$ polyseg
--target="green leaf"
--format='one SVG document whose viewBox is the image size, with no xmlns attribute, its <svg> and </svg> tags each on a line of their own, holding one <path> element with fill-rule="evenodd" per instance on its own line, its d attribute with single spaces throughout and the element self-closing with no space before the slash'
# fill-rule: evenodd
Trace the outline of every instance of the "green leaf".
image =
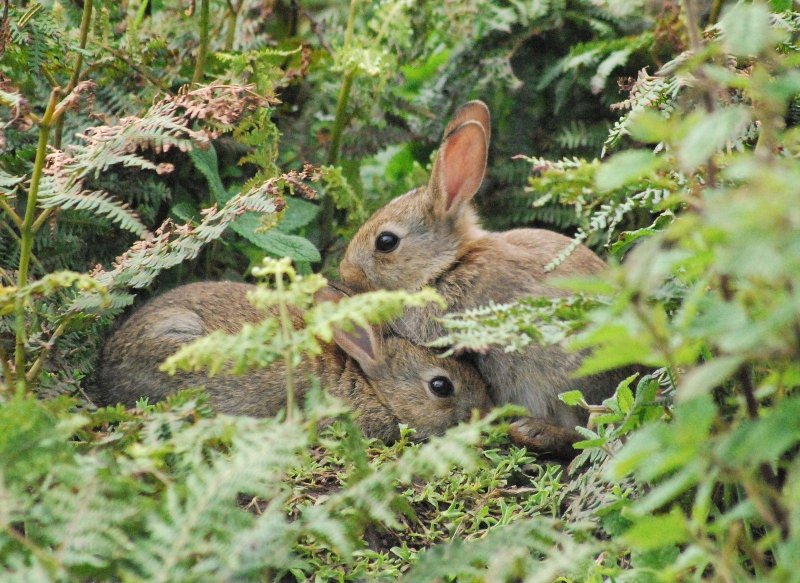
<svg viewBox="0 0 800 583">
<path fill-rule="evenodd" d="M 626 385 L 623 385 L 618 388 L 617 393 L 617 401 L 620 409 L 623 413 L 627 413 L 631 410 L 634 403 L 634 397 L 630 387 Z"/>
<path fill-rule="evenodd" d="M 773 409 L 766 411 L 760 419 L 746 421 L 732 433 L 726 436 L 720 445 L 719 454 L 729 463 L 752 467 L 762 462 L 773 462 L 785 452 L 796 445 L 800 439 L 800 425 L 797 420 L 800 419 L 800 399 L 795 397 L 782 399 Z"/>
<path fill-rule="evenodd" d="M 257 231 L 261 226 L 258 213 L 248 213 L 235 220 L 231 226 L 232 230 L 271 255 L 278 257 L 288 257 L 295 261 L 317 262 L 321 261 L 321 257 L 316 247 L 309 241 L 303 237 L 287 234 L 274 229 L 263 232 Z"/>
<path fill-rule="evenodd" d="M 612 255 L 618 258 L 622 258 L 636 243 L 642 239 L 651 237 L 661 232 L 668 226 L 674 222 L 675 216 L 672 211 L 666 211 L 659 215 L 650 226 L 631 231 L 622 232 L 616 242 L 612 244 L 610 250 Z"/>
<path fill-rule="evenodd" d="M 219 175 L 217 155 L 212 143 L 207 149 L 194 148 L 189 152 L 189 156 L 195 167 L 206 179 L 209 185 L 210 191 L 217 203 L 222 204 L 228 201 L 231 197 L 225 188 Z"/>
<path fill-rule="evenodd" d="M 320 207 L 306 200 L 295 197 L 285 197 L 286 207 L 276 228 L 282 232 L 287 234 L 297 230 L 307 225 L 317 217 L 320 211 Z"/>
<path fill-rule="evenodd" d="M 567 405 L 571 406 L 586 405 L 582 392 L 578 390 L 571 390 L 558 395 L 559 399 Z"/>
<path fill-rule="evenodd" d="M 762 52 L 772 41 L 769 10 L 761 3 L 756 2 L 751 4 L 737 4 L 727 10 L 720 22 L 725 50 L 736 56 L 755 56 Z"/>
<path fill-rule="evenodd" d="M 668 515 L 648 516 L 637 519 L 632 526 L 621 537 L 623 541 L 640 550 L 651 550 L 683 543 L 689 538 L 689 530 L 686 518 L 679 509 L 675 508 Z"/>
<path fill-rule="evenodd" d="M 194 205 L 187 201 L 182 201 L 171 206 L 169 210 L 172 215 L 185 223 L 191 223 L 200 218 L 200 216 Z"/>
<path fill-rule="evenodd" d="M 636 551 L 631 554 L 631 562 L 634 567 L 645 569 L 652 571 L 661 571 L 672 568 L 680 555 L 680 550 L 676 545 L 673 545 L 647 551 Z"/>
<path fill-rule="evenodd" d="M 698 116 L 690 117 L 687 121 L 695 124 L 679 144 L 678 158 L 683 170 L 691 171 L 708 160 L 713 154 L 722 149 L 731 141 L 742 133 L 750 121 L 750 111 L 743 107 L 729 107 L 717 111 L 698 120 Z"/>
<path fill-rule="evenodd" d="M 678 388 L 678 395 L 681 400 L 689 400 L 718 386 L 734 373 L 743 361 L 743 357 L 721 357 L 706 363 L 701 366 L 694 369 L 687 374 Z"/>
<path fill-rule="evenodd" d="M 637 112 L 631 115 L 630 122 L 628 129 L 632 137 L 636 140 L 645 143 L 658 143 L 669 139 L 672 131 L 672 124 L 661 114 L 652 110 L 646 109 Z"/>
<path fill-rule="evenodd" d="M 596 185 L 599 190 L 606 191 L 617 189 L 635 180 L 639 179 L 652 173 L 664 165 L 664 161 L 648 150 L 630 150 L 614 155 L 605 163 L 599 169 L 596 176 Z"/>
</svg>

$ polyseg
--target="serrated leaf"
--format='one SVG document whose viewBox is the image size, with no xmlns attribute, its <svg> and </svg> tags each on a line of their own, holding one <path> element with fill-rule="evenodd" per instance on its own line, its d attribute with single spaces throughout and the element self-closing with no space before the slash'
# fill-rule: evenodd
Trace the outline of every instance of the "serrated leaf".
<svg viewBox="0 0 800 583">
<path fill-rule="evenodd" d="M 631 390 L 628 385 L 623 385 L 618 388 L 617 393 L 617 402 L 621 411 L 624 413 L 628 413 L 632 408 L 634 402 L 634 398 L 633 394 Z"/>
<path fill-rule="evenodd" d="M 664 165 L 664 160 L 658 157 L 649 150 L 630 150 L 614 155 L 599 168 L 595 180 L 596 187 L 603 192 L 617 189 L 635 180 L 639 179 L 652 173 Z"/>
<path fill-rule="evenodd" d="M 772 42 L 772 35 L 769 10 L 761 3 L 744 4 L 740 3 L 732 6 L 724 15 L 720 22 L 720 27 L 723 33 L 724 48 L 730 53 L 737 56 L 756 56 Z"/>
<path fill-rule="evenodd" d="M 317 217 L 320 211 L 320 207 L 306 200 L 295 197 L 285 197 L 286 207 L 276 228 L 284 233 L 290 233 L 299 229 L 307 225 Z"/>
<path fill-rule="evenodd" d="M 726 436 L 720 445 L 718 452 L 725 460 L 738 466 L 754 466 L 761 462 L 773 462 L 785 452 L 796 445 L 800 439 L 800 425 L 797 421 L 800 417 L 800 399 L 795 397 L 782 399 L 774 408 L 766 412 L 759 419 L 746 421 L 733 432 Z"/>
<path fill-rule="evenodd" d="M 186 201 L 183 201 L 170 206 L 170 213 L 175 217 L 185 223 L 192 223 L 200 216 L 194 205 Z"/>
<path fill-rule="evenodd" d="M 634 231 L 626 231 L 621 233 L 617 241 L 611 245 L 610 251 L 613 256 L 620 258 L 641 239 L 652 237 L 662 231 L 675 220 L 675 214 L 671 211 L 666 211 L 658 216 L 650 226 L 638 229 Z"/>
<path fill-rule="evenodd" d="M 633 138 L 638 141 L 645 143 L 658 143 L 669 139 L 672 129 L 670 122 L 661 114 L 655 111 L 647 109 L 636 112 L 631 115 L 628 130 Z"/>
<path fill-rule="evenodd" d="M 719 385 L 733 374 L 739 367 L 743 361 L 743 357 L 719 357 L 694 369 L 687 373 L 682 382 L 678 388 L 678 397 L 682 400 L 689 400 L 699 395 L 707 392 Z"/>
<path fill-rule="evenodd" d="M 582 404 L 586 405 L 583 395 L 581 391 L 577 390 L 572 390 L 558 394 L 558 398 L 568 406 L 577 406 Z"/>
<path fill-rule="evenodd" d="M 635 521 L 631 528 L 624 532 L 621 538 L 633 547 L 644 550 L 656 549 L 682 543 L 686 541 L 689 535 L 688 521 L 679 509 L 674 509 L 670 514 L 643 517 Z"/>
<path fill-rule="evenodd" d="M 235 220 L 231 226 L 232 230 L 263 250 L 272 255 L 279 257 L 288 257 L 295 261 L 316 262 L 321 261 L 321 257 L 316 247 L 309 241 L 303 237 L 287 234 L 274 229 L 263 232 L 258 230 L 261 226 L 258 213 L 248 213 Z"/>
<path fill-rule="evenodd" d="M 197 170 L 206 178 L 210 191 L 217 203 L 222 204 L 226 203 L 231 197 L 226 190 L 219 175 L 218 166 L 218 159 L 213 144 L 209 144 L 208 149 L 195 148 L 189 151 L 189 156 Z"/>
<path fill-rule="evenodd" d="M 750 111 L 743 107 L 728 107 L 712 113 L 706 116 L 695 123 L 696 118 L 690 118 L 690 122 L 695 124 L 679 144 L 678 158 L 682 168 L 686 171 L 693 170 L 705 162 L 715 153 L 723 148 L 742 133 L 750 121 Z"/>
</svg>

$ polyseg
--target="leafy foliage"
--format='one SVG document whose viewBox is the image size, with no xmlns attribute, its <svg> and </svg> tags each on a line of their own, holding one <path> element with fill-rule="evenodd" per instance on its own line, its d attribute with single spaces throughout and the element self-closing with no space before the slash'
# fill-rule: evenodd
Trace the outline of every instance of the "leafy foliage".
<svg viewBox="0 0 800 583">
<path fill-rule="evenodd" d="M 302 358 L 321 354 L 321 342 L 332 342 L 335 328 L 350 330 L 355 326 L 365 327 L 398 317 L 406 307 L 419 307 L 435 301 L 443 306 L 443 299 L 429 287 L 416 293 L 380 290 L 341 299 L 335 302 L 325 301 L 314 302 L 314 294 L 323 289 L 327 283 L 324 277 L 314 274 L 306 277 L 298 276 L 287 257 L 281 260 L 265 259 L 262 266 L 252 271 L 254 275 L 267 281 L 275 280 L 275 290 L 263 284 L 248 295 L 248 300 L 264 314 L 263 320 L 255 325 L 245 324 L 239 333 L 232 335 L 217 331 L 184 346 L 164 363 L 164 370 L 172 374 L 177 370 L 207 370 L 212 375 L 224 370 L 239 374 L 253 368 L 267 366 L 282 357 L 287 367 L 297 366 Z M 290 308 L 303 312 L 303 326 L 295 329 L 289 312 Z"/>
<path fill-rule="evenodd" d="M 356 580 L 575 581 L 638 580 L 787 581 L 798 571 L 798 395 L 800 351 L 798 156 L 800 17 L 789 2 L 511 2 L 464 0 L 441 3 L 382 2 L 316 3 L 201 0 L 196 6 L 170 2 L 9 5 L 0 36 L 0 210 L 7 219 L 0 225 L 0 554 L 4 580 Z M 590 352 L 582 371 L 593 374 L 621 364 L 645 366 L 603 403 L 589 403 L 575 390 L 561 399 L 590 413 L 575 461 L 567 468 L 537 459 L 506 441 L 500 411 L 421 445 L 406 430 L 394 445 L 365 440 L 351 414 L 320 391 L 284 418 L 260 420 L 212 415 L 202 394 L 186 392 L 157 404 L 97 409 L 83 396 L 103 332 L 140 291 L 194 279 L 262 277 L 271 282 L 253 295 L 259 306 L 307 307 L 306 327 L 287 332 L 278 316 L 233 337 L 209 337 L 173 357 L 169 366 L 245 367 L 279 358 L 295 363 L 329 337 L 332 324 L 383 321 L 407 303 L 434 300 L 430 294 L 376 293 L 313 309 L 309 299 L 335 265 L 347 238 L 375 206 L 423 182 L 444 122 L 455 107 L 472 97 L 485 100 L 494 114 L 490 174 L 478 203 L 489 227 L 550 225 L 575 237 L 548 268 L 555 268 L 580 241 L 610 256 L 611 267 L 601 279 L 563 282 L 572 297 L 488 306 L 444 319 L 449 334 L 436 344 L 451 352 L 562 342 Z"/>
</svg>

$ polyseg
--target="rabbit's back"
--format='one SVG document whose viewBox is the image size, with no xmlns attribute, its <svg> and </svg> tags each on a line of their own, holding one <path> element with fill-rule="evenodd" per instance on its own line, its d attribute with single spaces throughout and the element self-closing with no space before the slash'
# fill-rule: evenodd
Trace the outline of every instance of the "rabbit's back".
<svg viewBox="0 0 800 583">
<path fill-rule="evenodd" d="M 574 245 L 574 240 L 566 236 L 556 232 L 543 229 L 522 228 L 492 234 L 495 238 L 521 250 L 522 260 L 528 267 L 527 274 L 537 282 L 541 282 L 549 277 L 560 277 L 597 274 L 601 272 L 606 268 L 606 264 L 593 252 L 583 244 L 579 244 L 572 249 L 563 261 L 548 272 L 547 267 L 551 262 L 563 254 Z"/>
<path fill-rule="evenodd" d="M 601 272 L 607 266 L 590 250 L 581 244 L 551 273 L 545 267 L 571 245 L 571 239 L 554 232 L 534 229 L 519 229 L 500 233 L 485 232 L 484 236 L 464 246 L 453 268 L 433 283 L 447 302 L 446 310 L 434 307 L 408 309 L 403 317 L 392 324 L 396 333 L 420 344 L 435 341 L 447 332 L 437 318 L 445 313 L 458 313 L 494 304 L 510 303 L 527 297 L 542 298 L 562 297 L 569 293 L 550 284 L 549 278 L 590 275 Z M 536 416 L 547 418 L 562 426 L 570 427 L 585 421 L 583 411 L 567 407 L 556 397 L 559 393 L 579 388 L 591 402 L 598 401 L 609 396 L 618 380 L 625 376 L 622 372 L 573 379 L 572 373 L 578 369 L 585 354 L 569 352 L 559 345 L 547 346 L 534 344 L 518 352 L 507 353 L 501 348 L 493 348 L 476 355 L 474 360 L 496 403 L 516 403 L 524 405 Z"/>
<path fill-rule="evenodd" d="M 277 363 L 268 369 L 254 370 L 242 375 L 220 374 L 210 377 L 203 372 L 193 373 L 185 372 L 169 375 L 159 370 L 160 364 L 184 345 L 217 330 L 232 334 L 239 332 L 244 324 L 260 322 L 264 315 L 247 300 L 247 292 L 255 288 L 251 285 L 232 282 L 203 282 L 181 286 L 151 300 L 138 309 L 113 332 L 103 348 L 92 395 L 100 405 L 121 403 L 131 407 L 140 396 L 147 396 L 150 402 L 158 401 L 179 390 L 191 387 L 205 387 L 213 408 L 224 413 L 264 416 L 275 414 L 285 401 L 282 363 Z"/>
</svg>

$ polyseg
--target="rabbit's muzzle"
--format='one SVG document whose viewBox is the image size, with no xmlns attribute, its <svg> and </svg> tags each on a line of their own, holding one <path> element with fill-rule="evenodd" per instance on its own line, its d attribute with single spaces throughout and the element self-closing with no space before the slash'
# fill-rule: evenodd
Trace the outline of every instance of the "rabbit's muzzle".
<svg viewBox="0 0 800 583">
<path fill-rule="evenodd" d="M 341 263 L 339 268 L 341 280 L 355 292 L 359 293 L 371 290 L 370 289 L 369 282 L 363 269 L 355 265 L 346 258 Z"/>
</svg>

